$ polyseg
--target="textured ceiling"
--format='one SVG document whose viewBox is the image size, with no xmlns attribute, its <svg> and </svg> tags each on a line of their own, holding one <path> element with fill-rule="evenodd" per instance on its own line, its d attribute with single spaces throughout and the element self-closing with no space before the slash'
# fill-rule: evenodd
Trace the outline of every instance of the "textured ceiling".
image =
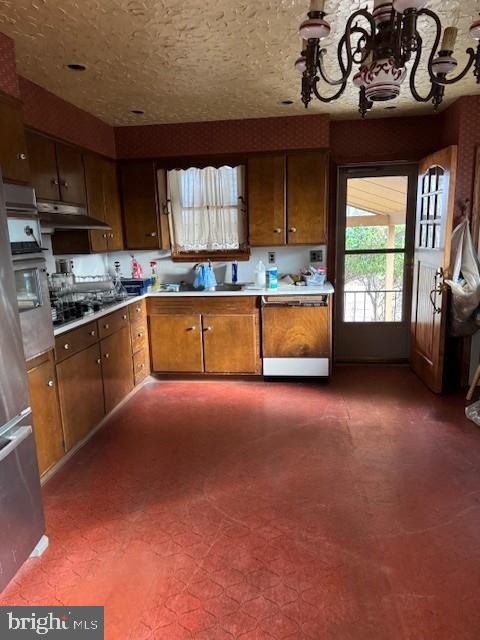
<svg viewBox="0 0 480 640">
<path fill-rule="evenodd" d="M 16 41 L 19 73 L 109 123 L 117 125 L 200 121 L 300 114 L 306 113 L 299 99 L 299 78 L 292 66 L 301 46 L 296 30 L 308 7 L 307 0 L 150 0 L 0 0 L 0 29 Z M 468 34 L 468 25 L 480 9 L 480 0 L 431 0 L 427 6 L 436 10 L 446 25 L 454 17 L 460 30 L 456 56 L 461 64 L 466 58 L 460 52 L 472 44 Z M 332 47 L 351 9 L 373 3 L 357 0 L 327 1 L 326 7 L 332 27 L 332 36 L 325 43 Z M 328 105 L 314 104 L 308 108 L 310 113 L 331 113 L 334 118 L 354 117 L 357 113 L 357 91 L 352 85 L 337 103 Z M 405 83 L 400 98 L 395 101 L 398 109 L 390 111 L 381 105 L 368 117 L 429 112 L 430 106 L 416 104 L 410 96 Z M 447 90 L 449 102 L 458 96 L 480 92 L 469 74 L 469 78 Z M 76 73 L 64 68 L 67 63 L 81 63 L 87 65 L 87 72 Z M 143 109 L 146 115 L 135 116 L 129 112 L 133 109 Z M 432 28 L 423 33 L 426 43 L 432 36 Z M 284 106 L 279 103 L 287 99 L 295 100 L 294 105 Z"/>
</svg>

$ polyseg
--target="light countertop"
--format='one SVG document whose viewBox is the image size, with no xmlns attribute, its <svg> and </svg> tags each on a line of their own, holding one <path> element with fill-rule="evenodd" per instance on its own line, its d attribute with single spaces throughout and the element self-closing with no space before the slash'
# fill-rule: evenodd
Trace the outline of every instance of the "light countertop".
<svg viewBox="0 0 480 640">
<path fill-rule="evenodd" d="M 315 295 L 330 295 L 334 293 L 334 289 L 330 282 L 326 282 L 322 287 L 300 287 L 292 285 L 287 285 L 281 286 L 276 289 L 257 289 L 249 288 L 236 291 L 192 291 L 170 292 L 165 291 L 150 293 L 139 296 L 133 296 L 117 304 L 113 304 L 101 310 L 65 324 L 54 328 L 54 337 L 83 325 L 96 320 L 117 310 L 143 299 L 150 297 L 247 297 L 286 295 L 298 296 Z"/>
</svg>

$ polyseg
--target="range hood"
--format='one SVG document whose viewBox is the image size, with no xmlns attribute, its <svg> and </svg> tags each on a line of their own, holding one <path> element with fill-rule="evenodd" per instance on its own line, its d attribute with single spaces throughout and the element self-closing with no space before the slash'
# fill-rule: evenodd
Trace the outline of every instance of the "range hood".
<svg viewBox="0 0 480 640">
<path fill-rule="evenodd" d="M 60 203 L 39 201 L 37 204 L 42 232 L 45 233 L 59 229 L 110 230 L 110 226 L 104 222 L 88 215 L 85 208 Z"/>
</svg>

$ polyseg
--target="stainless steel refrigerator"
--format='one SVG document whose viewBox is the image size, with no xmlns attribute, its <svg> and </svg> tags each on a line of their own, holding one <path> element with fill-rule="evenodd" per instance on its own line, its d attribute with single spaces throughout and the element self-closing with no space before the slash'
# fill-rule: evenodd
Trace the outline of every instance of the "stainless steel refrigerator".
<svg viewBox="0 0 480 640">
<path fill-rule="evenodd" d="M 42 547 L 46 538 L 39 475 L 32 427 L 27 378 L 11 255 L 3 188 L 0 175 L 0 593 L 33 551 Z"/>
</svg>

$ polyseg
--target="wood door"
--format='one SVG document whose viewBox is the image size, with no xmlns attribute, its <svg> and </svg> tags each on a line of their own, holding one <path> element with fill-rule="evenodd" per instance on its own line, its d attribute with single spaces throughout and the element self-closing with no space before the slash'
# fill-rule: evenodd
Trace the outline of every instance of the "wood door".
<svg viewBox="0 0 480 640">
<path fill-rule="evenodd" d="M 203 372 L 202 327 L 200 314 L 166 314 L 164 315 L 150 315 L 149 320 L 150 342 L 152 370 L 156 372 Z"/>
<path fill-rule="evenodd" d="M 125 326 L 120 330 L 101 341 L 101 348 L 104 390 L 105 398 L 105 408 L 107 414 L 120 402 L 124 399 L 133 388 L 134 384 L 133 375 L 133 366 L 129 327 Z"/>
<path fill-rule="evenodd" d="M 29 371 L 28 376 L 34 431 L 39 469 L 41 476 L 62 458 L 65 452 L 63 435 L 57 391 L 55 371 L 53 360 L 50 356 L 47 361 Z"/>
<path fill-rule="evenodd" d="M 85 205 L 86 201 L 85 176 L 82 154 L 80 150 L 65 144 L 57 143 L 56 146 L 57 162 L 60 187 L 60 199 L 64 202 L 79 205 Z"/>
<path fill-rule="evenodd" d="M 36 193 L 37 199 L 44 199 L 58 201 L 60 196 L 59 184 L 56 157 L 55 142 L 47 137 L 30 131 L 26 131 L 26 138 L 30 167 L 31 181 Z"/>
<path fill-rule="evenodd" d="M 0 167 L 4 180 L 19 182 L 29 182 L 30 176 L 28 157 L 22 113 L 20 104 L 12 99 L 6 98 L 0 101 L 0 124 L 1 128 L 0 143 Z"/>
<path fill-rule="evenodd" d="M 443 280 L 447 275 L 450 259 L 450 248 L 454 208 L 457 156 L 457 146 L 451 146 L 429 156 L 420 162 L 419 168 L 414 257 L 410 361 L 414 371 L 433 392 L 441 393 L 443 389 L 444 357 L 446 334 L 447 310 L 447 292 Z"/>
<path fill-rule="evenodd" d="M 153 161 L 137 161 L 121 164 L 120 171 L 121 191 L 123 210 L 125 234 L 125 244 L 127 249 L 156 249 L 160 247 L 159 228 L 155 166 Z"/>
<path fill-rule="evenodd" d="M 105 221 L 105 204 L 103 180 L 103 161 L 101 157 L 94 154 L 84 154 L 85 181 L 86 185 L 87 203 L 87 208 L 89 215 L 101 221 Z M 94 252 L 106 252 L 108 249 L 108 232 L 105 230 L 97 229 L 89 231 L 91 250 Z"/>
<path fill-rule="evenodd" d="M 211 314 L 203 316 L 203 332 L 205 372 L 210 373 L 256 373 L 260 371 L 259 352 L 258 314 Z"/>
<path fill-rule="evenodd" d="M 295 358 L 299 357 L 330 358 L 330 318 L 329 307 L 277 307 L 273 306 L 263 308 L 263 356 L 270 358 Z"/>
<path fill-rule="evenodd" d="M 60 363 L 56 366 L 60 405 L 65 437 L 65 447 L 67 451 L 84 438 L 103 418 L 105 414 L 101 361 L 99 344 L 95 344 Z"/>
<path fill-rule="evenodd" d="M 104 201 L 105 221 L 111 226 L 111 231 L 107 232 L 108 248 L 109 252 L 120 251 L 124 250 L 124 243 L 122 221 L 122 215 L 120 202 L 119 187 L 117 175 L 117 167 L 115 162 L 107 159 L 102 159 L 102 166 Z"/>
<path fill-rule="evenodd" d="M 248 161 L 248 209 L 249 231 L 249 245 L 254 246 L 277 246 L 286 244 L 285 188 L 285 154 L 252 157 Z"/>
<path fill-rule="evenodd" d="M 318 151 L 287 155 L 287 243 L 295 245 L 314 244 L 325 244 L 327 240 L 327 223 L 328 172 L 329 156 L 327 151 Z"/>
</svg>

